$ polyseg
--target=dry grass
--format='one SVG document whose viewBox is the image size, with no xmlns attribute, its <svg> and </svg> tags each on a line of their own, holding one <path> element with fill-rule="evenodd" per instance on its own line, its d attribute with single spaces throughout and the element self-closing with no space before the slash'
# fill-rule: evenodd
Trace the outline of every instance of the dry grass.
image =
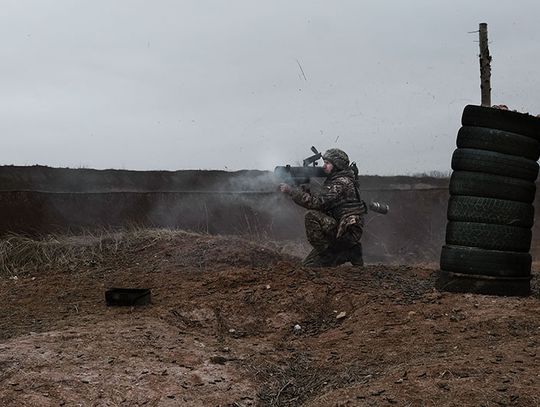
<svg viewBox="0 0 540 407">
<path fill-rule="evenodd" d="M 143 251 L 173 241 L 175 247 L 187 246 L 191 248 L 188 253 L 182 252 L 183 261 L 189 264 L 212 262 L 231 264 L 269 264 L 288 256 L 294 247 L 289 247 L 285 242 L 255 241 L 241 238 L 237 236 L 214 236 L 213 240 L 207 240 L 208 235 L 175 229 L 130 227 L 122 230 L 104 230 L 79 234 L 51 234 L 40 237 L 32 237 L 16 234 L 4 235 L 0 240 L 0 276 L 17 276 L 57 269 L 72 271 L 78 270 L 82 267 L 97 266 L 110 260 L 111 256 L 134 256 Z"/>
<path fill-rule="evenodd" d="M 320 394 L 354 384 L 366 384 L 379 374 L 368 367 L 362 366 L 357 363 L 353 363 L 344 369 L 337 370 L 329 364 L 325 365 L 318 364 L 307 354 L 301 352 L 284 361 L 280 366 L 270 362 L 262 369 L 258 366 L 248 366 L 248 370 L 254 374 L 258 379 L 266 384 L 258 395 L 265 405 L 279 407 L 289 407 L 301 405 L 315 395 Z"/>
<path fill-rule="evenodd" d="M 113 231 L 87 232 L 81 235 L 52 234 L 38 238 L 34 238 L 16 234 L 5 235 L 0 241 L 0 274 L 13 276 L 47 269 L 60 266 L 69 269 L 74 269 L 78 266 L 96 264 L 102 261 L 105 254 L 113 254 L 121 250 L 137 247 L 149 247 L 160 241 L 173 239 L 179 235 L 185 235 L 190 233 L 180 230 L 133 228 L 121 231 Z"/>
</svg>

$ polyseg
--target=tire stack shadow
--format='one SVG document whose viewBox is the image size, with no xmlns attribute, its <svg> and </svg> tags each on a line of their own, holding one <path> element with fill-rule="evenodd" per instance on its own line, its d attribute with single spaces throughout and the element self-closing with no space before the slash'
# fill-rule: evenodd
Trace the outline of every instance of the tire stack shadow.
<svg viewBox="0 0 540 407">
<path fill-rule="evenodd" d="M 535 182 L 539 169 L 537 161 L 540 156 L 540 119 L 526 114 L 493 108 L 468 105 L 463 111 L 461 128 L 457 137 L 457 148 L 452 157 L 453 173 L 450 182 L 450 196 L 447 215 L 446 244 L 442 248 L 437 288 L 446 291 L 501 295 L 525 296 L 530 294 L 531 264 L 530 248 L 532 235 L 531 228 L 534 221 L 534 208 L 532 204 L 536 190 Z"/>
</svg>

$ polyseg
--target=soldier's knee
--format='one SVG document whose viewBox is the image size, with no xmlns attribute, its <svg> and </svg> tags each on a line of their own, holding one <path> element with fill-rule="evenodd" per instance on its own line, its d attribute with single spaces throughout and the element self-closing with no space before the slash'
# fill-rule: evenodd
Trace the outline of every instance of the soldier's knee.
<svg viewBox="0 0 540 407">
<path fill-rule="evenodd" d="M 307 211 L 304 218 L 306 223 L 311 222 L 315 222 L 320 220 L 321 218 L 322 213 L 318 211 L 312 210 L 308 210 L 310 211 Z"/>
<path fill-rule="evenodd" d="M 312 210 L 308 210 L 305 215 L 305 221 L 306 225 L 309 224 L 316 224 L 324 226 L 326 228 L 336 226 L 337 224 L 336 220 L 332 217 L 320 211 Z"/>
<path fill-rule="evenodd" d="M 323 222 L 321 216 L 323 214 L 317 211 L 309 210 L 311 211 L 306 212 L 304 220 L 306 231 L 308 234 L 311 233 L 319 233 L 322 229 Z"/>
</svg>

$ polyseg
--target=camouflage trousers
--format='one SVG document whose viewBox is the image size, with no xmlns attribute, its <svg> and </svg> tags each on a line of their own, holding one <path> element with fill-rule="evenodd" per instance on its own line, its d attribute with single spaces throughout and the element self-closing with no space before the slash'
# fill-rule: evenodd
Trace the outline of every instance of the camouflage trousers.
<svg viewBox="0 0 540 407">
<path fill-rule="evenodd" d="M 319 211 L 308 211 L 305 216 L 305 226 L 307 239 L 314 248 L 301 263 L 305 266 L 312 267 L 330 267 L 345 263 L 349 261 L 354 265 L 363 266 L 363 261 L 361 239 L 363 228 L 363 223 L 360 218 L 355 223 L 348 226 L 345 231 L 338 238 L 338 232 L 339 224 L 334 218 Z"/>
</svg>

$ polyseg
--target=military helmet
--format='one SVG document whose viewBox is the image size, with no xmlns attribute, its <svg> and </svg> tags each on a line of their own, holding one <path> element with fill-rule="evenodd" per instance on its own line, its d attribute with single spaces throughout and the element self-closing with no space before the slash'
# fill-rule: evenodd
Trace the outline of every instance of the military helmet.
<svg viewBox="0 0 540 407">
<path fill-rule="evenodd" d="M 333 148 L 327 150 L 322 156 L 323 160 L 331 162 L 336 170 L 342 170 L 346 169 L 349 165 L 349 158 L 347 154 L 342 150 Z"/>
</svg>

